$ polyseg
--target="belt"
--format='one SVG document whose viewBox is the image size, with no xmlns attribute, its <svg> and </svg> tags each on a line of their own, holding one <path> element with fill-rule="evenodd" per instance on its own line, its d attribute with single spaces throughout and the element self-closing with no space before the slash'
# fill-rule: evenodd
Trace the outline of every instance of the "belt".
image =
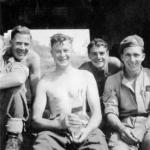
<svg viewBox="0 0 150 150">
<path fill-rule="evenodd" d="M 132 113 L 134 114 L 123 115 L 119 117 L 122 119 L 129 117 L 148 117 L 149 115 L 149 113 Z"/>
</svg>

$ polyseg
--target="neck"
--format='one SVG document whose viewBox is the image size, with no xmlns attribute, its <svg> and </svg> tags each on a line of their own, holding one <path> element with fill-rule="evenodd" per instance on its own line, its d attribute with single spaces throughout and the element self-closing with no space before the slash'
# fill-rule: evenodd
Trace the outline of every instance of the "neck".
<svg viewBox="0 0 150 150">
<path fill-rule="evenodd" d="M 92 62 L 92 65 L 100 71 L 103 71 L 105 67 L 105 65 L 102 67 L 100 67 Z"/>
<path fill-rule="evenodd" d="M 140 70 L 134 71 L 133 72 L 128 70 L 124 70 L 124 71 L 126 78 L 131 79 L 131 80 L 136 78 L 140 73 L 142 69 L 143 68 L 138 69 Z"/>
<path fill-rule="evenodd" d="M 58 73 L 67 73 L 71 70 L 72 70 L 73 67 L 70 65 L 69 65 L 66 67 L 61 67 L 56 65 L 56 67 L 55 71 Z"/>
</svg>

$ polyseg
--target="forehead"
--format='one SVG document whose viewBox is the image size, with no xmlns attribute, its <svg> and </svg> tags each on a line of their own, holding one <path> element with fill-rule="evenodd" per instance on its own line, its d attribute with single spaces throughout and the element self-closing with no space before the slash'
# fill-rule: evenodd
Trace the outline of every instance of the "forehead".
<svg viewBox="0 0 150 150">
<path fill-rule="evenodd" d="M 107 52 L 107 48 L 103 46 L 97 47 L 95 46 L 90 49 L 90 53 L 97 52 Z"/>
<path fill-rule="evenodd" d="M 12 41 L 16 41 L 29 42 L 31 41 L 31 36 L 29 34 L 25 34 L 17 33 L 12 40 Z"/>
<path fill-rule="evenodd" d="M 69 49 L 73 48 L 72 47 L 72 44 L 69 40 L 65 40 L 67 41 L 59 42 L 54 43 L 54 46 L 53 44 L 52 49 L 66 49 L 64 48 Z"/>
<path fill-rule="evenodd" d="M 128 54 L 126 53 L 131 54 L 143 54 L 143 48 L 138 46 L 133 46 L 135 47 L 128 47 L 123 50 L 123 54 Z"/>
</svg>

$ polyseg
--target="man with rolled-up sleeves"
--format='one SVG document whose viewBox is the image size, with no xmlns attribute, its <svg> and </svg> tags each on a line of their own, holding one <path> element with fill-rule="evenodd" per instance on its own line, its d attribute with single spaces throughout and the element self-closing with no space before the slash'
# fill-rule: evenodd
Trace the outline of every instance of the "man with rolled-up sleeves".
<svg viewBox="0 0 150 150">
<path fill-rule="evenodd" d="M 123 70 L 109 77 L 106 82 L 103 98 L 103 102 L 105 106 L 105 113 L 107 117 L 110 126 L 114 129 L 112 133 L 108 143 L 110 150 L 138 150 L 139 148 L 143 150 L 150 150 L 150 119 L 149 115 L 150 109 L 150 70 L 142 67 L 142 63 L 145 58 L 144 47 L 144 41 L 140 36 L 136 35 L 132 35 L 123 39 L 120 44 L 120 50 L 121 58 L 124 64 Z"/>
</svg>

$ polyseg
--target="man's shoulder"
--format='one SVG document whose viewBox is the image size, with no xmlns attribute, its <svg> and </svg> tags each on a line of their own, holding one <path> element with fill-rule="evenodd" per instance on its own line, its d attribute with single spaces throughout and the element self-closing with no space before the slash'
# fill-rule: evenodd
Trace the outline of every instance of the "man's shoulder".
<svg viewBox="0 0 150 150">
<path fill-rule="evenodd" d="M 149 68 L 145 68 L 144 66 L 143 70 L 144 74 L 145 72 L 150 79 L 150 69 Z"/>
<path fill-rule="evenodd" d="M 80 69 L 76 68 L 77 73 L 79 73 L 83 75 L 88 75 L 93 74 L 87 69 L 82 69 L 78 68 Z"/>
<path fill-rule="evenodd" d="M 32 61 L 36 59 L 39 59 L 40 57 L 37 52 L 36 52 L 33 50 L 32 50 L 28 53 L 27 58 L 27 60 L 32 60 Z"/>
<path fill-rule="evenodd" d="M 121 81 L 122 71 L 120 71 L 112 75 L 111 75 L 107 78 L 107 82 L 111 85 L 113 84 L 117 85 L 115 84 L 120 84 Z"/>
<path fill-rule="evenodd" d="M 110 73 L 112 74 L 116 73 L 122 69 L 122 65 L 121 61 L 117 58 L 115 57 L 111 57 L 111 55 L 108 59 L 108 68 Z"/>
<path fill-rule="evenodd" d="M 117 57 L 109 56 L 108 62 L 109 64 L 113 64 L 117 66 L 122 66 L 122 63 L 121 62 Z"/>
<path fill-rule="evenodd" d="M 88 62 L 84 62 L 83 64 L 80 64 L 82 65 L 78 68 L 84 70 L 89 70 L 90 72 L 91 68 L 91 63 L 92 65 L 91 61 L 86 61 Z"/>
<path fill-rule="evenodd" d="M 27 66 L 31 66 L 33 69 L 36 68 L 40 68 L 40 56 L 37 54 L 39 53 L 37 53 L 33 50 L 31 50 L 28 54 L 25 60 L 25 62 Z"/>
</svg>

